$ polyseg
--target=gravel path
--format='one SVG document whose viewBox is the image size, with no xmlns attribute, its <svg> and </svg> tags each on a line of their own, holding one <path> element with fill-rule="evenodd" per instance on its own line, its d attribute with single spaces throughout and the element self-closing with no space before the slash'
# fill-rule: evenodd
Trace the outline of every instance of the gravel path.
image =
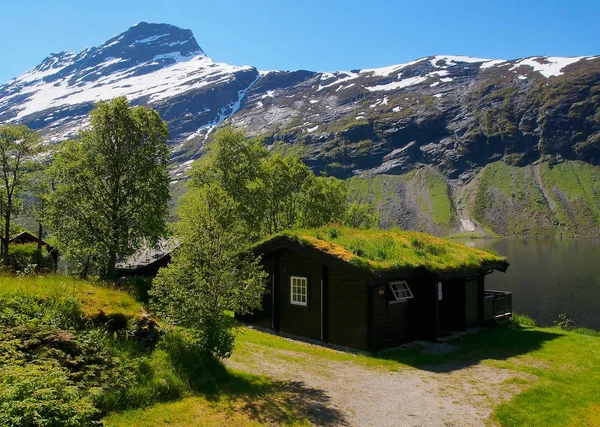
<svg viewBox="0 0 600 427">
<path fill-rule="evenodd" d="M 397 372 L 391 372 L 380 367 L 370 367 L 352 362 L 337 362 L 293 351 L 270 349 L 265 353 L 264 348 L 258 345 L 252 345 L 254 351 L 244 355 L 244 360 L 233 359 L 226 362 L 231 368 L 267 376 L 279 381 L 290 381 L 301 384 L 307 389 L 319 391 L 324 406 L 342 415 L 334 419 L 314 418 L 316 424 L 324 425 L 377 426 L 481 426 L 490 425 L 490 415 L 499 403 L 509 399 L 523 387 L 518 381 L 509 381 L 516 377 L 524 378 L 523 374 L 482 364 L 468 366 L 448 365 L 436 366 L 429 370 L 407 368 Z"/>
</svg>

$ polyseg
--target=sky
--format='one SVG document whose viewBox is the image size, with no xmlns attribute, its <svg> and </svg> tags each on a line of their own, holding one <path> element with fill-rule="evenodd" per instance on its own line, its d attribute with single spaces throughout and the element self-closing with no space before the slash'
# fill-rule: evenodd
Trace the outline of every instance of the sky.
<svg viewBox="0 0 600 427">
<path fill-rule="evenodd" d="M 234 65 L 252 65 L 261 70 L 282 69 L 305 69 L 319 71 L 346 70 L 377 67 L 406 62 L 421 57 L 440 54 L 461 55 L 495 59 L 511 59 L 535 55 L 554 56 L 600 55 L 600 32 L 597 27 L 600 16 L 600 0 L 476 0 L 373 0 L 369 1 L 349 0 L 212 0 L 100 0 L 96 1 L 66 0 L 0 0 L 0 84 L 37 65 L 51 52 L 67 51 L 78 52 L 87 47 L 96 46 L 140 21 L 167 23 L 192 30 L 200 46 L 213 60 Z"/>
</svg>

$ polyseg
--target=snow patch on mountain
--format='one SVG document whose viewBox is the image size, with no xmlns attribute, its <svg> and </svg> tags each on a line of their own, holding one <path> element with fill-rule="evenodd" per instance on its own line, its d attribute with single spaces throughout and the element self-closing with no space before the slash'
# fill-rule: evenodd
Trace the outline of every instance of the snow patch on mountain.
<svg viewBox="0 0 600 427">
<path fill-rule="evenodd" d="M 546 78 L 559 76 L 563 74 L 562 70 L 570 65 L 588 57 L 582 56 L 584 57 L 532 57 L 523 59 L 516 62 L 509 70 L 513 71 L 524 65 L 532 67 L 534 71 L 540 72 Z"/>
<path fill-rule="evenodd" d="M 19 111 L 11 121 L 15 121 L 37 112 L 58 107 L 88 103 L 111 99 L 120 96 L 125 96 L 131 101 L 142 97 L 153 103 L 192 90 L 229 81 L 234 78 L 233 73 L 242 70 L 248 70 L 252 68 L 248 66 L 239 67 L 216 63 L 206 56 L 199 56 L 192 58 L 174 55 L 169 57 L 181 61 L 148 74 L 136 75 L 135 71 L 146 63 L 119 72 L 113 73 L 90 82 L 81 81 L 73 83 L 70 75 L 55 82 L 46 82 L 27 73 L 17 78 L 16 82 L 28 81 L 37 83 L 23 87 L 18 93 L 3 97 L 0 101 L 0 108 L 4 107 L 15 97 L 26 97 L 10 109 Z M 101 69 L 120 61 L 117 59 L 112 59 L 102 64 Z"/>
</svg>

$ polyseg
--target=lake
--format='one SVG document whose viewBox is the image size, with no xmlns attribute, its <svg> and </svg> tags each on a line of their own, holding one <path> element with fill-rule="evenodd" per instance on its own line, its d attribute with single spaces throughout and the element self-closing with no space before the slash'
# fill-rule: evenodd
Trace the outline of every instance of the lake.
<svg viewBox="0 0 600 427">
<path fill-rule="evenodd" d="M 474 239 L 460 241 L 470 246 L 491 249 L 508 258 L 510 266 L 506 273 L 496 272 L 486 277 L 486 289 L 513 291 L 513 311 L 531 316 L 542 326 L 550 325 L 557 319 L 559 313 L 565 313 L 580 326 L 600 330 L 600 239 L 573 239 L 569 240 L 551 239 Z"/>
</svg>

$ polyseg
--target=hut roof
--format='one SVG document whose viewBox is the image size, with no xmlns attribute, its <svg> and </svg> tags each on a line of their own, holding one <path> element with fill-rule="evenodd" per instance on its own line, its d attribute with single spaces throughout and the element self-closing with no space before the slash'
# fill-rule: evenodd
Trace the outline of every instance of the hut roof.
<svg viewBox="0 0 600 427">
<path fill-rule="evenodd" d="M 255 247 L 256 252 L 267 249 L 275 243 L 285 241 L 305 247 L 313 248 L 352 265 L 364 271 L 380 276 L 386 276 L 397 273 L 404 273 L 416 270 L 424 270 L 440 274 L 458 273 L 481 269 L 496 269 L 504 272 L 509 265 L 505 258 L 490 252 L 474 248 L 449 240 L 422 233 L 395 229 L 389 230 L 367 230 L 336 226 L 330 226 L 313 229 L 303 229 L 283 232 L 268 238 Z"/>
<path fill-rule="evenodd" d="M 178 241 L 174 239 L 160 239 L 155 246 L 145 245 L 133 254 L 117 263 L 116 268 L 123 271 L 134 270 L 151 264 L 170 254 L 171 251 L 179 245 Z"/>
</svg>

